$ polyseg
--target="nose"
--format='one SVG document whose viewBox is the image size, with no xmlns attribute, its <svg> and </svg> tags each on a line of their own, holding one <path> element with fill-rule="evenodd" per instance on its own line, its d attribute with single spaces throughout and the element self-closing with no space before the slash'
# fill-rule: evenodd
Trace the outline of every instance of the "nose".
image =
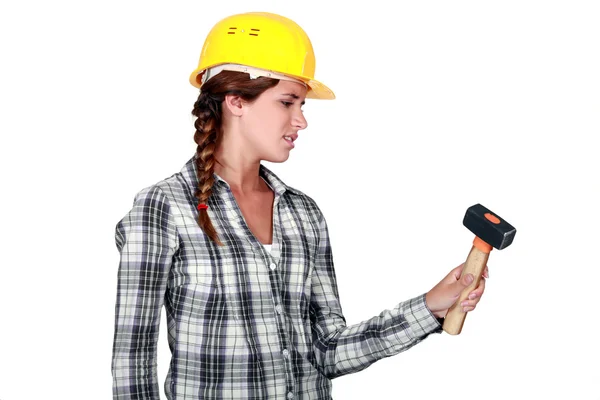
<svg viewBox="0 0 600 400">
<path fill-rule="evenodd" d="M 293 117 L 292 124 L 296 129 L 301 130 L 305 129 L 308 125 L 306 119 L 303 114 L 301 109 L 298 109 L 295 113 Z"/>
</svg>

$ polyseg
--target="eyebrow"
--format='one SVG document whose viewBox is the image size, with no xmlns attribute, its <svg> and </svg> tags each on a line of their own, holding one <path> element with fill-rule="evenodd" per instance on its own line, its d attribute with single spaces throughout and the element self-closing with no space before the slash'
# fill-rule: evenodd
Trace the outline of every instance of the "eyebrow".
<svg viewBox="0 0 600 400">
<path fill-rule="evenodd" d="M 286 96 L 288 96 L 293 98 L 294 99 L 298 100 L 299 98 L 299 96 L 294 93 L 285 93 L 281 95 Z M 301 105 L 304 105 L 305 103 L 305 101 L 303 101 L 302 100 Z"/>
</svg>

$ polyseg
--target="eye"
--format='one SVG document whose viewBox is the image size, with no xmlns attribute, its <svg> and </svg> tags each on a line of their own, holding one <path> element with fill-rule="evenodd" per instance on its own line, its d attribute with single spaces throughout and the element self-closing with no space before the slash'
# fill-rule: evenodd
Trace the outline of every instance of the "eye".
<svg viewBox="0 0 600 400">
<path fill-rule="evenodd" d="M 282 101 L 280 102 L 287 108 L 288 108 L 292 105 L 294 104 L 292 102 Z"/>
</svg>

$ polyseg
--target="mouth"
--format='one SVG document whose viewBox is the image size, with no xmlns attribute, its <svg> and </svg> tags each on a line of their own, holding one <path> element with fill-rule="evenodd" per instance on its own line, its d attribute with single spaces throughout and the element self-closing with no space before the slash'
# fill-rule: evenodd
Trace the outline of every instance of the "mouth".
<svg viewBox="0 0 600 400">
<path fill-rule="evenodd" d="M 293 135 L 284 136 L 284 139 L 290 142 L 294 142 L 298 137 L 298 135 L 296 134 L 291 134 Z"/>
<path fill-rule="evenodd" d="M 296 134 L 292 134 L 294 135 L 284 136 L 283 139 L 287 141 L 290 146 L 295 147 L 294 141 L 298 138 L 298 135 Z"/>
</svg>

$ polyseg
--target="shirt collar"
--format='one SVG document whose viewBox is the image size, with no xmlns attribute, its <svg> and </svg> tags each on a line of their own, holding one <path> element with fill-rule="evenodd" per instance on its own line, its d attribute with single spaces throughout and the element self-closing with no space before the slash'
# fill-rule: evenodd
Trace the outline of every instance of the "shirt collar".
<svg viewBox="0 0 600 400">
<path fill-rule="evenodd" d="M 299 191 L 287 185 L 274 173 L 262 164 L 261 163 L 259 172 L 260 176 L 264 178 L 267 183 L 275 193 L 275 194 L 279 196 L 288 191 L 294 194 L 301 194 Z M 194 155 L 184 166 L 181 172 L 186 182 L 194 193 L 199 184 L 199 181 L 197 177 L 197 171 L 196 162 L 197 155 Z M 225 187 L 229 188 L 229 184 L 218 175 L 214 173 L 215 183 L 213 188 L 217 189 L 220 187 Z"/>
</svg>

